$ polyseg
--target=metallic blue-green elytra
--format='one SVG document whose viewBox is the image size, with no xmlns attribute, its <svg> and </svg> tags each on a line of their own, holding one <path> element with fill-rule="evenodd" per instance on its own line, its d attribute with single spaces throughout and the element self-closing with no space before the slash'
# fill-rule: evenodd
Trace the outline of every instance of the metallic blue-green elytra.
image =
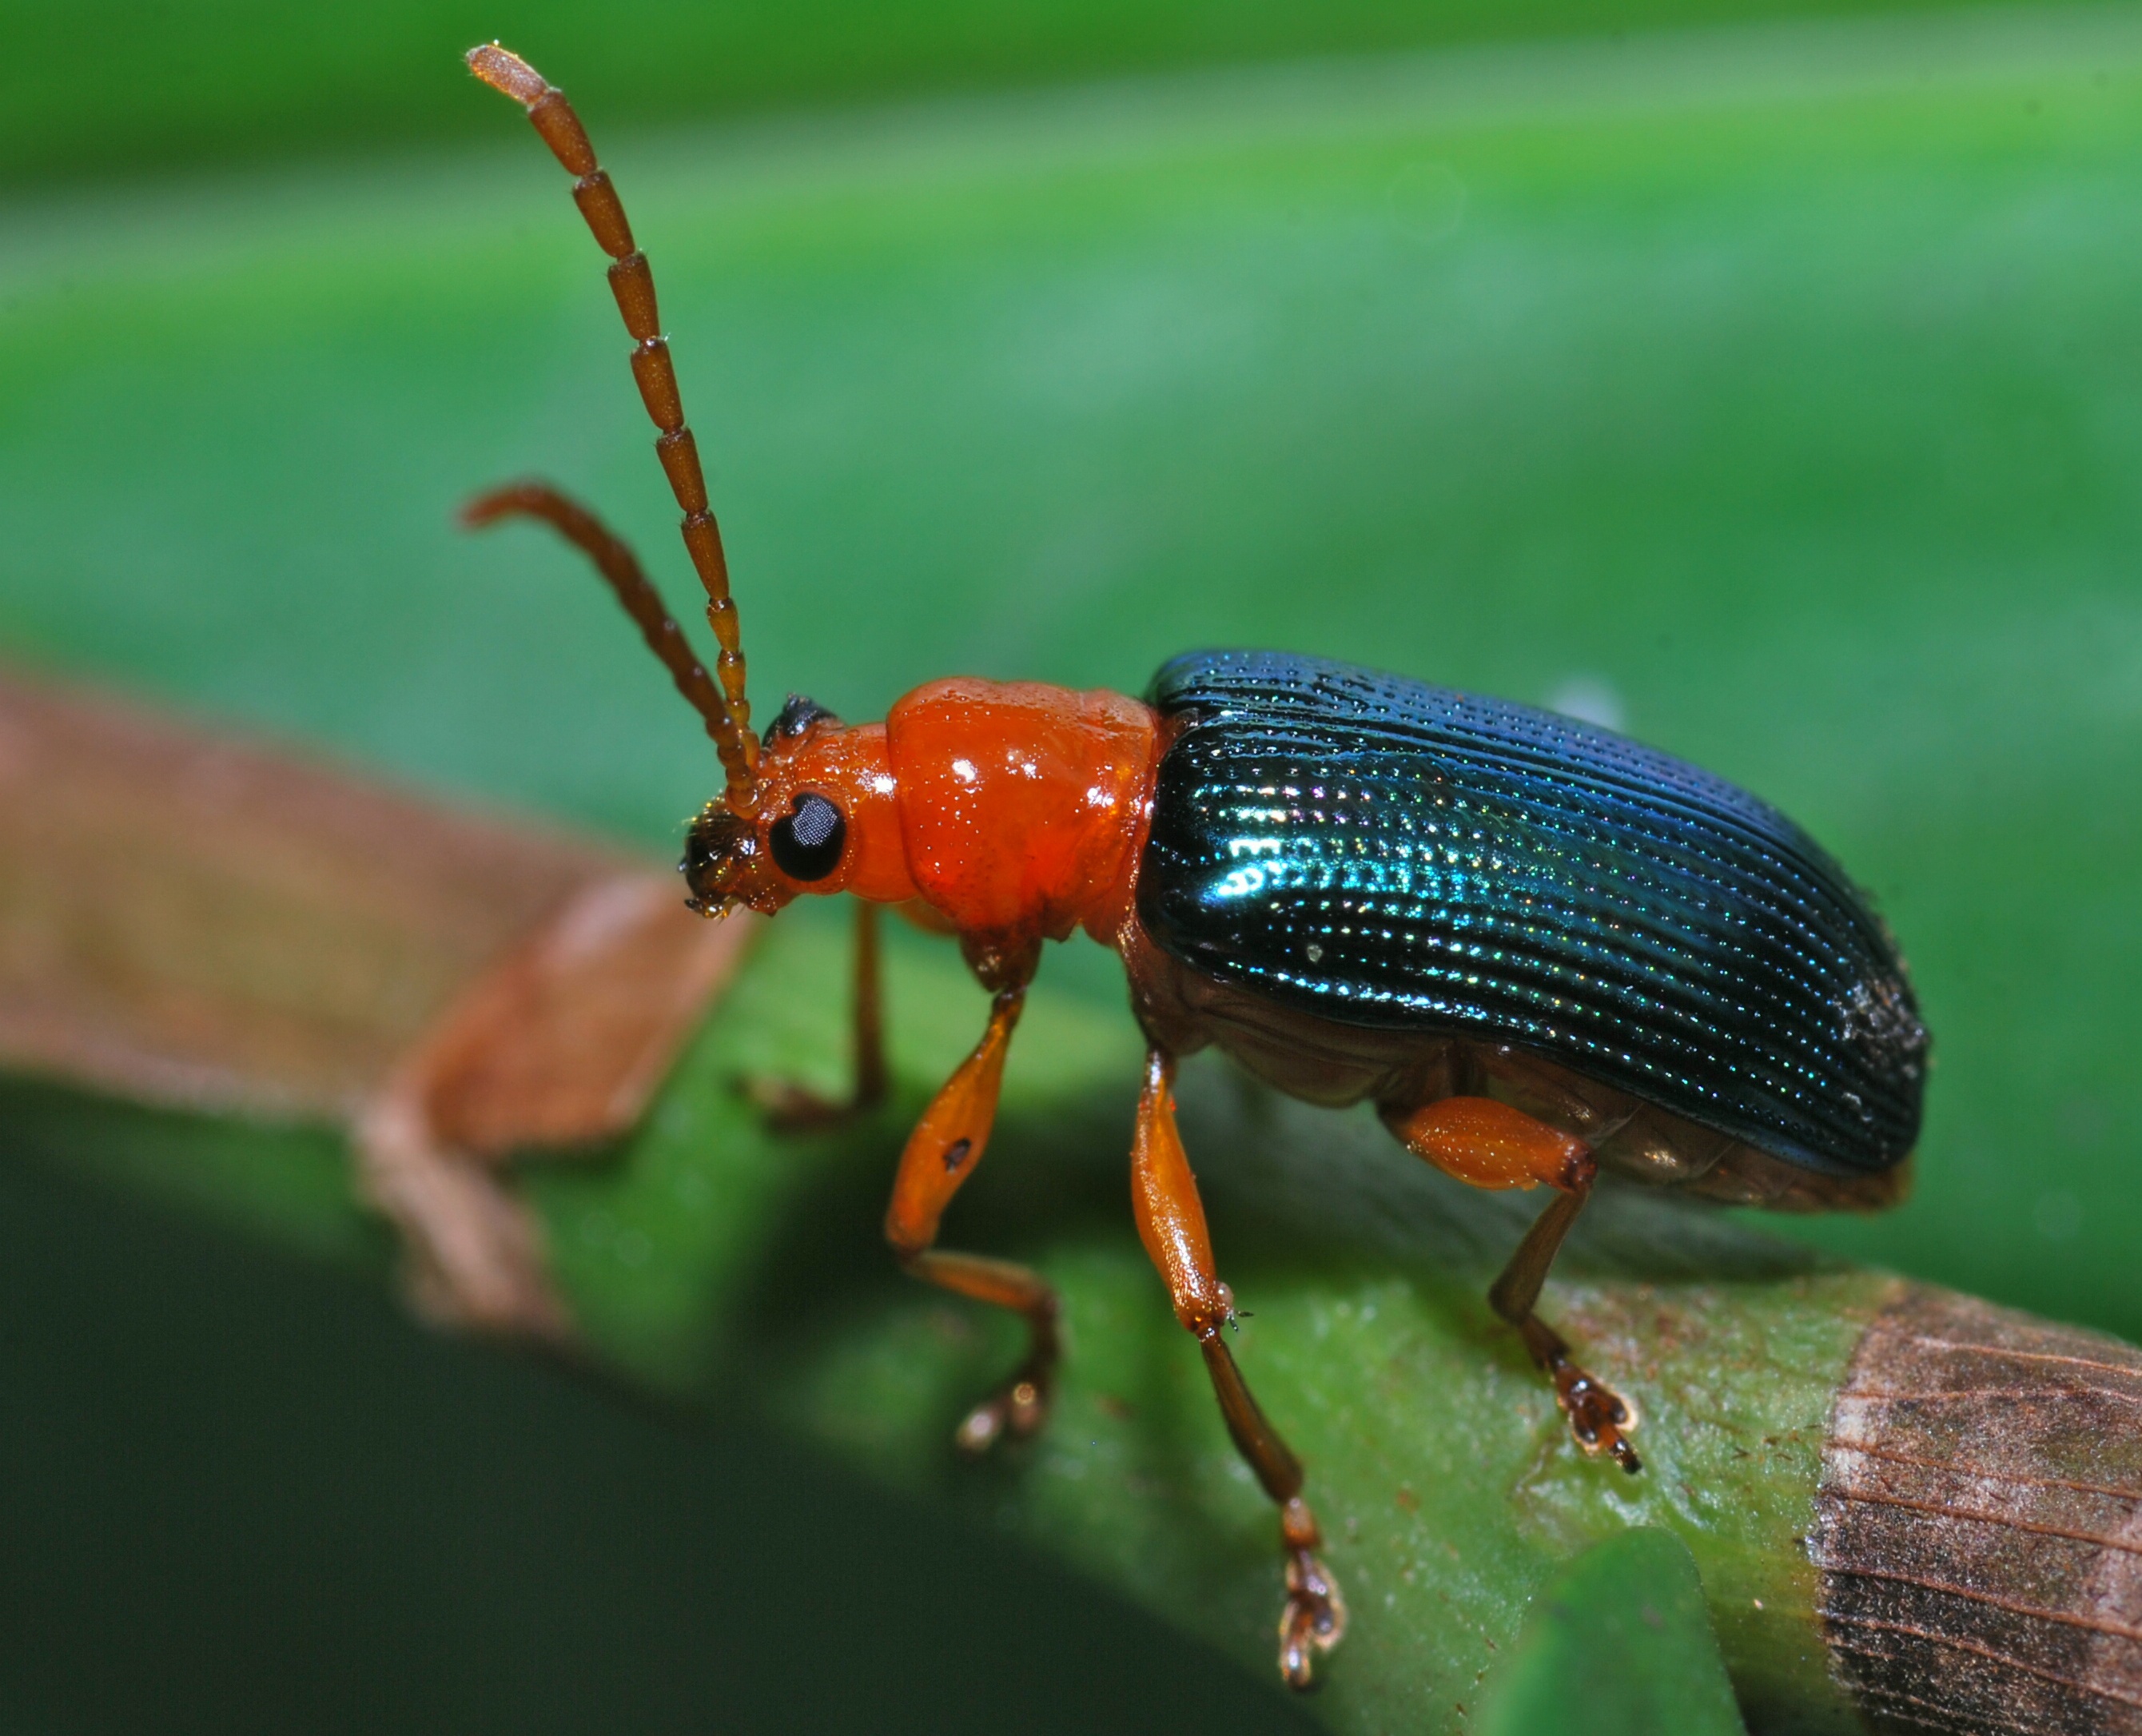
<svg viewBox="0 0 2142 1736">
<path fill-rule="evenodd" d="M 1919 1130 L 1927 1040 L 1898 949 L 1868 901 L 1826 853 L 1786 816 L 1738 787 L 1665 754 L 1566 717 L 1333 662 L 1278 653 L 1207 651 L 1173 659 L 1155 677 L 1149 699 L 1178 731 L 1162 757 L 1138 896 L 1139 917 L 1156 943 L 1184 964 L 1304 1013 L 1357 1027 L 1442 1033 L 1517 1045 L 1810 1171 L 1861 1175 L 1889 1169 L 1908 1157 Z"/>
</svg>

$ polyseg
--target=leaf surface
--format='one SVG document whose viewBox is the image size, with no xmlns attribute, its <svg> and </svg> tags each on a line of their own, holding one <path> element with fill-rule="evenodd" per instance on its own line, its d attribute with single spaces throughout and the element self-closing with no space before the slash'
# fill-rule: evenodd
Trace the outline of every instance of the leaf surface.
<svg viewBox="0 0 2142 1736">
<path fill-rule="evenodd" d="M 1558 1573 L 1540 1592 L 1512 1655 L 1493 1679 L 1478 1728 L 1483 1736 L 1648 1736 L 1671 1730 L 1679 1736 L 1745 1736 L 1745 1730 L 1717 1649 L 1695 1565 L 1685 1546 L 1666 1532 L 1641 1526 L 1596 1546 Z"/>
</svg>

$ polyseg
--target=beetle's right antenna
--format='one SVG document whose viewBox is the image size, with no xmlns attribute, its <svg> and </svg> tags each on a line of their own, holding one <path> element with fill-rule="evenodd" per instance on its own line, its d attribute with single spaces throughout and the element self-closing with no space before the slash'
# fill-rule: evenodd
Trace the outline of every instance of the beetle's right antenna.
<svg viewBox="0 0 2142 1736">
<path fill-rule="evenodd" d="M 469 50 L 466 61 L 478 78 L 522 105 L 538 133 L 575 180 L 572 195 L 595 238 L 613 260 L 607 276 L 628 331 L 635 343 L 630 364 L 644 402 L 659 432 L 655 448 L 683 515 L 682 537 L 708 599 L 706 614 L 721 648 L 716 663 L 725 723 L 718 729 L 708 720 L 727 777 L 727 800 L 731 808 L 744 812 L 753 799 L 759 744 L 751 730 L 740 631 L 718 527 L 712 510 L 694 437 L 686 423 L 667 340 L 659 329 L 655 292 L 648 259 L 636 247 L 623 205 L 567 98 L 524 60 L 494 42 Z M 537 512 L 563 530 L 566 527 L 550 514 Z"/>
</svg>

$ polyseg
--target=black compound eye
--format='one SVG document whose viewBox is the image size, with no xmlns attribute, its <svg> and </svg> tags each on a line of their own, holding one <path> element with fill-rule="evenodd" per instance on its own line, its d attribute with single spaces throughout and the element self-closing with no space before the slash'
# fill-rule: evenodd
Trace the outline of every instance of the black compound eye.
<svg viewBox="0 0 2142 1736">
<path fill-rule="evenodd" d="M 775 821 L 769 830 L 769 845 L 776 865 L 789 879 L 808 883 L 826 878 L 839 866 L 845 843 L 846 820 L 836 804 L 822 795 L 806 792 L 795 798 L 789 814 Z"/>
</svg>

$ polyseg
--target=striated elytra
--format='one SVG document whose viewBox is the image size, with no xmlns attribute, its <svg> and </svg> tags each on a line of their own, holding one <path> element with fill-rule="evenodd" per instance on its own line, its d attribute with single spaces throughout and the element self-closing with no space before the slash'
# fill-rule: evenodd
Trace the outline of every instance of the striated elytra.
<svg viewBox="0 0 2142 1736">
<path fill-rule="evenodd" d="M 1139 915 L 1158 944 L 1186 964 L 1305 1013 L 1360 1027 L 1445 1033 L 1516 1045 L 1805 1170 L 1827 1175 L 1884 1171 L 1904 1161 L 1918 1136 L 1927 1043 L 1896 943 L 1838 865 L 1789 818 L 1734 785 L 1666 754 L 1557 714 L 1347 665 L 1285 653 L 1222 651 L 1180 656 L 1158 672 L 1148 697 L 1180 730 L 1162 758 L 1139 886 Z"/>
</svg>

